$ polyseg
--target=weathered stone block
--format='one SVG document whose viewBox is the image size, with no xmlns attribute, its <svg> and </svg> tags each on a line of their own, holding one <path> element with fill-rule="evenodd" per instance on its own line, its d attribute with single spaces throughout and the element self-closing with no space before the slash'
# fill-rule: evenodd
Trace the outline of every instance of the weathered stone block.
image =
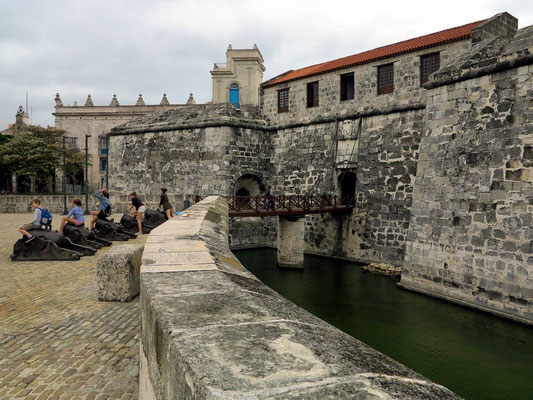
<svg viewBox="0 0 533 400">
<path fill-rule="evenodd" d="M 125 244 L 112 247 L 109 251 L 99 256 L 97 262 L 97 293 L 99 301 L 129 301 L 139 293 L 140 285 L 140 271 L 141 261 L 144 245 L 140 244 Z"/>
</svg>

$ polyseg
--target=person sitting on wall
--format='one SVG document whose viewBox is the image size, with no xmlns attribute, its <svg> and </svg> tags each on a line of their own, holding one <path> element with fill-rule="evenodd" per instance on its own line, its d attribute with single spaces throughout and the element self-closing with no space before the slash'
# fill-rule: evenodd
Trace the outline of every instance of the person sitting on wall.
<svg viewBox="0 0 533 400">
<path fill-rule="evenodd" d="M 109 216 L 111 208 L 109 200 L 109 192 L 105 189 L 100 189 L 95 192 L 94 195 L 99 201 L 98 206 L 98 211 L 91 211 L 92 218 L 90 225 L 90 230 L 94 229 L 95 222 L 99 219 L 107 221 L 107 216 Z"/>
<path fill-rule="evenodd" d="M 161 191 L 161 195 L 160 202 L 158 207 L 159 209 L 163 205 L 163 209 L 166 214 L 168 219 L 171 219 L 173 216 L 173 207 L 171 203 L 169 201 L 167 193 L 166 195 L 167 189 L 165 188 L 161 188 L 160 191 Z"/>
<path fill-rule="evenodd" d="M 31 207 L 35 210 L 33 219 L 19 228 L 18 231 L 27 237 L 26 243 L 34 240 L 34 237 L 31 233 L 27 232 L 32 229 L 40 229 L 42 225 L 41 224 L 41 220 L 42 212 L 40 206 L 40 199 L 34 198 L 31 203 Z"/>
<path fill-rule="evenodd" d="M 64 226 L 68 222 L 76 226 L 84 226 L 85 219 L 81 205 L 82 205 L 81 199 L 74 199 L 72 203 L 72 208 L 67 216 L 63 216 L 61 220 L 61 224 L 59 229 L 59 233 L 63 233 Z"/>
<path fill-rule="evenodd" d="M 138 225 L 139 230 L 138 234 L 142 234 L 142 219 L 143 215 L 146 210 L 146 208 L 143 204 L 142 202 L 137 196 L 136 192 L 131 192 L 130 197 L 132 201 L 132 206 L 136 207 L 133 213 L 136 217 Z"/>
</svg>

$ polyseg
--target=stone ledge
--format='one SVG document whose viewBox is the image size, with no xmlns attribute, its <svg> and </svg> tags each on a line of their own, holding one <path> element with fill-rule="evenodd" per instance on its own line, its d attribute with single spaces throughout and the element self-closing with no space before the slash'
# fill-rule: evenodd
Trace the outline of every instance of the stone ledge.
<svg viewBox="0 0 533 400">
<path fill-rule="evenodd" d="M 143 244 L 125 244 L 112 247 L 109 251 L 99 256 L 97 260 L 97 293 L 99 301 L 128 301 L 139 294 L 140 286 L 140 274 L 141 258 L 144 246 Z"/>
<path fill-rule="evenodd" d="M 456 395 L 360 342 L 293 304 L 263 284 L 243 267 L 228 248 L 228 230 L 227 203 L 219 197 L 209 197 L 187 210 L 191 216 L 174 218 L 154 230 L 146 244 L 141 271 L 141 310 L 142 314 L 139 395 L 139 399 L 312 399 L 319 398 L 366 399 L 391 398 L 414 399 L 459 399 Z M 207 250 L 211 258 L 194 264 L 194 252 L 203 258 Z M 185 258 L 177 256 L 175 265 L 169 264 L 173 256 L 181 252 L 188 254 Z M 152 263 L 155 255 L 162 256 L 165 264 Z"/>
</svg>

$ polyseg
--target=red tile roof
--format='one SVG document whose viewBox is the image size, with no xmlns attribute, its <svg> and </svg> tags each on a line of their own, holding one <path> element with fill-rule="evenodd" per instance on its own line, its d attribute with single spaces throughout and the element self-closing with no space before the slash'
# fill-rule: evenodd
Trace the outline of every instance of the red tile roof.
<svg viewBox="0 0 533 400">
<path fill-rule="evenodd" d="M 351 67 L 403 54 L 434 47 L 444 44 L 469 39 L 473 29 L 486 20 L 482 20 L 476 22 L 438 32 L 404 41 L 345 57 L 296 70 L 289 72 L 277 79 L 265 82 L 262 87 L 269 87 L 278 84 L 304 78 L 323 73 Z"/>
</svg>

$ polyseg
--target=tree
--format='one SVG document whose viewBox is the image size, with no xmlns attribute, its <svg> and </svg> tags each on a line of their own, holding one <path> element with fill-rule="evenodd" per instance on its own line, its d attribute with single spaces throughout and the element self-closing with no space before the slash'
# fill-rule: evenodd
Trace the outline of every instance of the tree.
<svg viewBox="0 0 533 400">
<path fill-rule="evenodd" d="M 53 176 L 56 169 L 62 167 L 63 162 L 62 139 L 66 132 L 63 130 L 58 130 L 33 126 L 28 126 L 14 135 L 10 140 L 0 144 L 0 162 L 2 169 L 9 173 L 19 175 L 25 175 L 34 178 L 46 176 Z M 66 148 L 66 157 L 67 173 L 75 173 L 83 164 L 83 156 L 72 149 Z"/>
</svg>

